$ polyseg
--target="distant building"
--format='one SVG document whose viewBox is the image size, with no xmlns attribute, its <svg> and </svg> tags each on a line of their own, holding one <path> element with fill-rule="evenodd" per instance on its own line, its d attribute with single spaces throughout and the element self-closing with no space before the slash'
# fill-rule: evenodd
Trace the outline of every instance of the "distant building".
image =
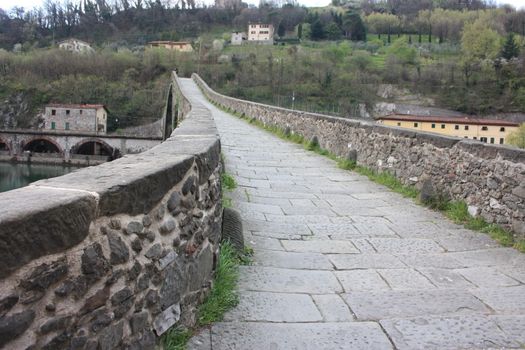
<svg viewBox="0 0 525 350">
<path fill-rule="evenodd" d="M 227 9 L 232 9 L 244 7 L 243 6 L 242 0 L 215 0 L 215 6 L 216 8 Z"/>
<path fill-rule="evenodd" d="M 58 45 L 60 49 L 78 53 L 89 53 L 94 52 L 94 50 L 90 45 L 90 44 L 81 40 L 80 40 L 72 38 L 65 40 L 58 43 Z"/>
<path fill-rule="evenodd" d="M 243 41 L 245 41 L 247 37 L 245 32 L 233 32 L 231 36 L 231 45 L 237 45 L 235 46 L 242 45 L 243 43 Z"/>
<path fill-rule="evenodd" d="M 478 140 L 482 142 L 494 144 L 506 144 L 506 140 L 509 134 L 518 129 L 519 123 L 507 121 L 491 119 L 483 119 L 452 117 L 426 116 L 392 114 L 379 119 L 378 122 L 389 126 L 395 126 L 415 130 L 430 132 L 469 139 Z"/>
<path fill-rule="evenodd" d="M 173 41 L 153 41 L 148 43 L 148 46 L 151 48 L 155 47 L 159 47 L 167 49 L 172 50 L 183 52 L 192 52 L 193 50 L 191 43 L 183 41 L 179 42 Z"/>
<path fill-rule="evenodd" d="M 47 130 L 74 131 L 89 132 L 100 134 L 105 134 L 107 131 L 107 124 L 108 112 L 104 105 L 94 104 L 50 104 L 45 107 L 44 120 L 44 128 Z"/>
<path fill-rule="evenodd" d="M 259 24 L 249 24 L 248 29 L 248 42 L 253 42 L 267 44 L 273 44 L 274 28 L 272 24 L 263 24 L 257 23 Z"/>
</svg>

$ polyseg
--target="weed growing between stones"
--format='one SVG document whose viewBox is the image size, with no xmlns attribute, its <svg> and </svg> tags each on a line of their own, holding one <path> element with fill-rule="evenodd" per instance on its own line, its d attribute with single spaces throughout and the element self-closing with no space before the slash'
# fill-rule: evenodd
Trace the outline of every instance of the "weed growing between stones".
<svg viewBox="0 0 525 350">
<path fill-rule="evenodd" d="M 237 186 L 234 178 L 229 174 L 225 172 L 221 174 L 221 179 L 223 187 L 224 188 L 229 191 L 230 191 L 236 188 L 236 186 Z"/>
<path fill-rule="evenodd" d="M 212 288 L 209 294 L 203 303 L 199 306 L 197 316 L 197 323 L 193 329 L 188 329 L 174 328 L 169 331 L 162 337 L 161 342 L 165 350 L 181 350 L 186 349 L 186 345 L 190 338 L 201 328 L 222 320 L 225 313 L 238 304 L 239 298 L 235 289 L 238 278 L 238 266 L 250 260 L 251 251 L 247 249 L 242 254 L 238 254 L 233 246 L 229 242 L 221 243 L 221 249 L 218 263 Z"/>
<path fill-rule="evenodd" d="M 427 202 L 423 203 L 417 200 L 419 192 L 414 186 L 408 186 L 403 184 L 393 175 L 388 172 L 378 172 L 372 169 L 358 165 L 352 161 L 338 157 L 327 150 L 321 148 L 318 142 L 306 141 L 302 135 L 288 132 L 278 127 L 266 125 L 254 118 L 251 119 L 234 111 L 232 112 L 217 103 L 211 102 L 220 109 L 247 121 L 252 124 L 256 125 L 274 134 L 280 138 L 286 140 L 303 145 L 305 149 L 327 157 L 337 162 L 338 167 L 347 170 L 352 170 L 362 175 L 367 176 L 370 180 L 383 185 L 395 192 L 409 198 L 416 199 L 416 203 L 427 206 L 442 213 L 456 223 L 461 224 L 466 228 L 488 234 L 499 243 L 504 246 L 511 246 L 520 251 L 525 253 L 525 240 L 517 240 L 512 233 L 495 224 L 490 224 L 480 217 L 472 217 L 468 212 L 468 207 L 466 203 L 462 201 L 451 201 L 444 197 L 439 195 Z"/>
</svg>

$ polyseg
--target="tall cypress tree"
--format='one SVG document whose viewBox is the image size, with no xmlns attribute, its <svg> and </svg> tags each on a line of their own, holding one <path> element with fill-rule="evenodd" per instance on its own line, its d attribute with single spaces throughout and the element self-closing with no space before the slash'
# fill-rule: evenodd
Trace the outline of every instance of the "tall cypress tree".
<svg viewBox="0 0 525 350">
<path fill-rule="evenodd" d="M 502 49 L 501 53 L 501 57 L 502 57 L 508 60 L 519 56 L 519 48 L 514 39 L 514 35 L 513 33 L 509 33 Z"/>
</svg>

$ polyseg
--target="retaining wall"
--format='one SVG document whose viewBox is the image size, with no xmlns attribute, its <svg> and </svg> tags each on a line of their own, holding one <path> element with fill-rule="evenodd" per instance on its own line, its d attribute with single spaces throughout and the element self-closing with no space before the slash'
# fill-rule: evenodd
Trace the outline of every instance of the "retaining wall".
<svg viewBox="0 0 525 350">
<path fill-rule="evenodd" d="M 346 157 L 351 150 L 356 151 L 358 164 L 380 171 L 388 171 L 395 175 L 401 182 L 421 188 L 423 183 L 430 184 L 436 193 L 444 194 L 453 199 L 466 201 L 471 212 L 482 216 L 489 222 L 494 222 L 511 229 L 518 235 L 525 239 L 525 151 L 507 146 L 486 144 L 476 141 L 450 137 L 382 125 L 372 122 L 342 118 L 291 110 L 237 99 L 222 95 L 214 91 L 198 76 L 194 75 L 194 79 L 208 98 L 224 107 L 250 118 L 255 118 L 265 124 L 277 126 L 302 135 L 307 139 L 317 136 L 321 147 L 341 157 Z"/>
<path fill-rule="evenodd" d="M 217 258 L 221 224 L 220 141 L 210 112 L 202 106 L 192 105 L 180 90 L 178 78 L 173 75 L 173 98 L 185 104 L 182 108 L 188 112 L 180 125 L 165 142 L 141 154 L 128 156 L 99 166 L 82 169 L 61 177 L 40 181 L 30 186 L 0 194 L 0 347 L 11 349 L 153 349 L 159 335 L 175 324 L 193 325 L 196 306 L 210 287 Z"/>
</svg>

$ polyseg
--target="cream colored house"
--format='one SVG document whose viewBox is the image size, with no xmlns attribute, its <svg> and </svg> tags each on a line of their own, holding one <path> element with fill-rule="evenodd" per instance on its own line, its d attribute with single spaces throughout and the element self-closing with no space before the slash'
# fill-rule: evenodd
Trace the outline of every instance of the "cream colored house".
<svg viewBox="0 0 525 350">
<path fill-rule="evenodd" d="M 193 50 L 191 43 L 182 41 L 181 42 L 171 41 L 153 41 L 148 43 L 149 48 L 158 47 L 165 48 L 165 49 L 178 51 L 183 52 L 192 52 Z"/>
<path fill-rule="evenodd" d="M 65 40 L 58 43 L 58 45 L 60 49 L 78 53 L 90 53 L 94 52 L 94 50 L 90 45 L 90 44 L 81 40 L 71 38 Z"/>
<path fill-rule="evenodd" d="M 248 29 L 248 42 L 253 42 L 269 44 L 273 44 L 274 28 L 272 24 L 263 24 L 260 23 L 256 24 L 249 24 Z"/>
<path fill-rule="evenodd" d="M 506 140 L 509 134 L 518 129 L 519 124 L 514 122 L 491 119 L 483 119 L 452 117 L 426 116 L 392 114 L 379 119 L 378 122 L 385 125 L 401 127 L 409 129 L 436 133 L 445 135 L 477 140 L 487 143 L 496 144 L 506 144 Z"/>
<path fill-rule="evenodd" d="M 45 107 L 44 120 L 44 128 L 47 130 L 72 131 L 90 132 L 98 134 L 105 134 L 107 131 L 107 126 L 108 112 L 104 105 L 94 104 L 50 104 Z"/>
</svg>

